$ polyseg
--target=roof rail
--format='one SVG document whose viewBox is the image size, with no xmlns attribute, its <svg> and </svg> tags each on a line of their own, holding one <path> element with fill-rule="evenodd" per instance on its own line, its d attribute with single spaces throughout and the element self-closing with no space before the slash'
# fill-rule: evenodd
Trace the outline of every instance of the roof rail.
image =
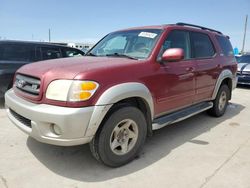
<svg viewBox="0 0 250 188">
<path fill-rule="evenodd" d="M 212 29 L 197 25 L 185 23 L 179 22 L 177 23 L 176 24 L 176 25 L 183 26 L 187 26 L 199 28 L 203 30 L 206 30 L 219 33 L 220 34 L 222 34 L 222 32 Z"/>
</svg>

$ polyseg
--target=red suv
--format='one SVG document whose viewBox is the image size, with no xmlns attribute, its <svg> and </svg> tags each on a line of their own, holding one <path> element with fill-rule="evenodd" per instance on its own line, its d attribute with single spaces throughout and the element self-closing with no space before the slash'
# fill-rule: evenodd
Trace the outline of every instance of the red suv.
<svg viewBox="0 0 250 188">
<path fill-rule="evenodd" d="M 218 117 L 223 115 L 225 111 L 232 92 L 236 85 L 236 76 L 237 66 L 229 38 L 218 31 L 200 26 L 182 23 L 168 25 L 141 27 L 117 31 L 109 34 L 101 40 L 87 53 L 86 57 L 61 59 L 35 63 L 24 66 L 16 72 L 13 89 L 9 90 L 5 96 L 8 116 L 15 125 L 30 136 L 41 142 L 57 145 L 66 146 L 89 143 L 94 157 L 101 162 L 109 166 L 116 167 L 127 163 L 133 159 L 141 150 L 147 135 L 151 135 L 154 130 L 179 121 L 206 110 L 212 115 Z"/>
</svg>

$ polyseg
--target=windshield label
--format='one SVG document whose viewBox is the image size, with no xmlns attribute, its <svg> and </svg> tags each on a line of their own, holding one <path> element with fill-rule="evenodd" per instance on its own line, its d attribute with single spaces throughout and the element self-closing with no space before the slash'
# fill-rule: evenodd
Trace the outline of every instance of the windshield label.
<svg viewBox="0 0 250 188">
<path fill-rule="evenodd" d="M 158 35 L 157 34 L 149 32 L 140 32 L 138 36 L 142 37 L 151 38 L 153 39 L 154 38 Z"/>
</svg>

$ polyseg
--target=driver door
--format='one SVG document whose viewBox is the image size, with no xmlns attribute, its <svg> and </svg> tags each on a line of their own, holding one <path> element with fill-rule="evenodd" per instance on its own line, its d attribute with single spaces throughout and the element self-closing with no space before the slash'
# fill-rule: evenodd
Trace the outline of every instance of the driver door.
<svg viewBox="0 0 250 188">
<path fill-rule="evenodd" d="M 185 56 L 183 60 L 176 62 L 167 62 L 160 64 L 160 75 L 159 79 L 161 79 L 161 83 L 159 86 L 156 98 L 158 115 L 162 115 L 171 111 L 174 111 L 184 107 L 192 105 L 194 100 L 195 92 L 195 66 L 194 60 L 190 59 L 191 55 L 191 50 L 189 36 L 189 32 L 180 30 L 174 30 L 169 33 L 164 42 L 162 46 L 161 51 L 159 55 L 161 57 L 164 51 L 170 48 L 183 48 Z"/>
</svg>

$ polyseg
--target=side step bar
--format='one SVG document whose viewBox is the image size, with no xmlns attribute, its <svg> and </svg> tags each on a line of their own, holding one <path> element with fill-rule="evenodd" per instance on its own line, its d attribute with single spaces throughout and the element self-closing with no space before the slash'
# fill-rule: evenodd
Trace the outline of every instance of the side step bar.
<svg viewBox="0 0 250 188">
<path fill-rule="evenodd" d="M 204 102 L 183 109 L 176 112 L 171 113 L 167 115 L 157 118 L 153 121 L 152 128 L 154 130 L 156 130 L 171 124 L 181 121 L 199 113 L 207 110 L 213 107 L 213 103 L 211 102 Z"/>
</svg>

